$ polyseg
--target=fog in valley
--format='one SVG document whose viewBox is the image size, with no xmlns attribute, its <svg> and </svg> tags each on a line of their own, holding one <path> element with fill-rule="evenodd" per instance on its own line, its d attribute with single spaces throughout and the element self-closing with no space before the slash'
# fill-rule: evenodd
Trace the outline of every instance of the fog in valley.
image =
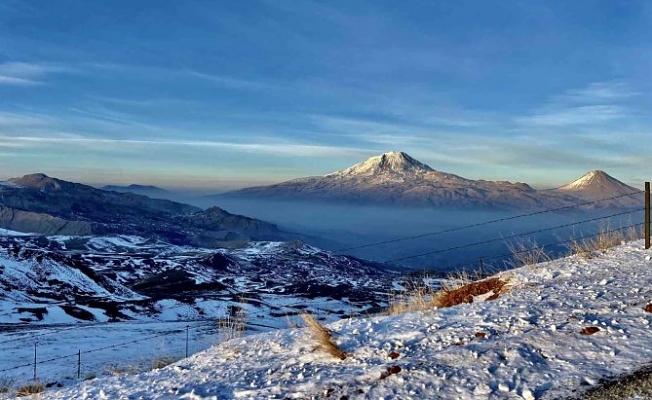
<svg viewBox="0 0 652 400">
<path fill-rule="evenodd" d="M 193 199 L 192 204 L 202 207 L 218 206 L 230 212 L 275 223 L 283 230 L 301 234 L 308 243 L 336 252 L 381 262 L 388 262 L 415 269 L 425 269 L 441 271 L 477 269 L 482 257 L 485 268 L 509 268 L 510 245 L 532 247 L 533 243 L 545 247 L 546 251 L 555 255 L 560 255 L 568 252 L 568 244 L 561 242 L 593 235 L 600 230 L 611 230 L 643 222 L 643 211 L 625 212 L 611 209 L 597 210 L 568 210 L 540 213 L 529 210 L 506 211 L 486 210 L 451 210 L 445 209 L 367 206 L 310 202 L 239 199 L 225 197 Z M 594 220 L 615 214 L 622 214 L 607 218 Z M 502 219 L 508 219 L 501 222 L 487 223 Z M 546 231 L 533 234 L 528 233 L 541 230 Z M 386 241 L 395 241 L 390 243 L 373 244 Z"/>
</svg>

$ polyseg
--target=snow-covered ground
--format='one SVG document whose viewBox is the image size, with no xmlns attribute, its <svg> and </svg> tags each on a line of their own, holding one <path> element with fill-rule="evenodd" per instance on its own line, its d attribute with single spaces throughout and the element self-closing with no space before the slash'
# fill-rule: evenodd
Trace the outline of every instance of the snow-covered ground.
<svg viewBox="0 0 652 400">
<path fill-rule="evenodd" d="M 431 398 L 454 399 L 557 399 L 578 393 L 598 383 L 599 379 L 627 373 L 652 360 L 650 341 L 652 316 L 643 309 L 652 298 L 652 251 L 644 251 L 642 241 L 618 247 L 593 259 L 574 257 L 514 270 L 504 274 L 510 277 L 510 290 L 493 301 L 479 301 L 450 308 L 392 316 L 380 316 L 339 321 L 329 326 L 337 343 L 349 356 L 341 361 L 319 350 L 305 329 L 285 329 L 235 339 L 215 346 L 165 368 L 145 373 L 85 381 L 76 386 L 56 390 L 50 389 L 39 395 L 39 399 L 261 399 L 340 397 L 379 399 L 418 399 Z M 585 327 L 597 327 L 599 331 L 591 335 L 581 334 Z M 475 337 L 478 332 L 485 333 L 485 338 Z M 386 376 L 390 366 L 395 373 Z"/>
</svg>

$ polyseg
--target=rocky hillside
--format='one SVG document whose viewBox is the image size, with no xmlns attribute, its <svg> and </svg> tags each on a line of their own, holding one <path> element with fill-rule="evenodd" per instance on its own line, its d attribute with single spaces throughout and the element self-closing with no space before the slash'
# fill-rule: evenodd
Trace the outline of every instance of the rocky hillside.
<svg viewBox="0 0 652 400">
<path fill-rule="evenodd" d="M 189 318 L 207 318 L 224 316 L 226 307 L 245 304 L 255 316 L 266 320 L 285 317 L 309 307 L 317 312 L 322 307 L 330 313 L 341 314 L 370 309 L 385 303 L 391 285 L 390 274 L 378 264 L 344 256 L 337 256 L 299 242 L 255 242 L 238 249 L 210 249 L 175 245 L 134 236 L 73 237 L 69 236 L 17 236 L 5 233 L 0 238 L 0 323 L 23 322 L 55 323 L 62 321 L 61 314 L 74 319 L 91 321 L 124 320 L 175 320 Z"/>
<path fill-rule="evenodd" d="M 101 190 L 86 185 L 65 181 L 42 174 L 32 174 L 4 182 L 0 187 L 0 228 L 50 235 L 57 234 L 83 235 L 94 234 L 127 234 L 158 238 L 178 244 L 192 244 L 202 246 L 219 246 L 234 241 L 259 240 L 283 240 L 296 238 L 296 236 L 285 233 L 272 224 L 229 213 L 216 207 L 206 211 L 190 205 L 128 193 L 122 193 Z"/>
</svg>

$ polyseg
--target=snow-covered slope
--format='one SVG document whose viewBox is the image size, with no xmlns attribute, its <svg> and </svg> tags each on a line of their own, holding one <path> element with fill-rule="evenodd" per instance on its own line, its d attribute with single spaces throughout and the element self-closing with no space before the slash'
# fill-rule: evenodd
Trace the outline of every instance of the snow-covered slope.
<svg viewBox="0 0 652 400">
<path fill-rule="evenodd" d="M 232 340 L 160 370 L 135 375 L 86 381 L 75 387 L 44 392 L 38 399 L 105 398 L 198 399 L 342 398 L 362 399 L 558 399 L 577 394 L 598 383 L 600 379 L 629 372 L 652 360 L 650 341 L 652 314 L 643 310 L 652 298 L 652 252 L 644 250 L 641 242 L 620 246 L 592 260 L 574 257 L 514 270 L 504 277 L 510 279 L 510 290 L 493 301 L 477 301 L 450 308 L 409 314 L 345 320 L 329 325 L 336 342 L 349 356 L 342 361 L 320 351 L 308 332 L 302 329 L 281 330 Z M 598 332 L 588 335 L 581 332 L 588 327 L 596 327 Z"/>
<path fill-rule="evenodd" d="M 228 307 L 244 307 L 268 323 L 275 318 L 284 319 L 307 308 L 332 314 L 334 319 L 340 315 L 363 311 L 385 304 L 391 285 L 391 274 L 379 268 L 379 264 L 332 254 L 298 242 L 254 242 L 237 249 L 211 249 L 172 245 L 166 242 L 151 240 L 136 236 L 121 235 L 97 237 L 51 236 L 0 236 L 0 323 L 25 322 L 43 324 L 76 321 L 175 320 L 222 317 Z M 64 313 L 68 314 L 64 320 L 56 319 Z"/>
</svg>

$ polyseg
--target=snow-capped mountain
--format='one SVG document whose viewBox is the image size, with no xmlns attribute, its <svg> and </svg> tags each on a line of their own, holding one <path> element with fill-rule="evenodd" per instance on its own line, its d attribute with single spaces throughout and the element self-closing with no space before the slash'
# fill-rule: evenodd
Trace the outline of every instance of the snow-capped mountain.
<svg viewBox="0 0 652 400">
<path fill-rule="evenodd" d="M 423 175 L 437 171 L 427 165 L 420 162 L 403 152 L 391 152 L 372 157 L 347 169 L 327 175 L 327 177 L 337 178 L 371 176 L 383 175 L 387 178 L 406 177 L 406 178 Z"/>
<path fill-rule="evenodd" d="M 639 195 L 644 193 L 640 190 L 625 184 L 609 175 L 605 172 L 600 170 L 595 170 L 587 173 L 581 177 L 565 185 L 554 190 L 555 192 L 573 196 L 588 201 L 603 199 L 611 197 L 624 196 L 616 199 L 609 200 L 604 202 L 611 206 L 618 207 L 634 207 L 640 205 L 642 197 Z M 632 196 L 626 196 L 631 194 L 635 194 Z"/>
<path fill-rule="evenodd" d="M 390 289 L 390 274 L 378 264 L 346 256 L 337 256 L 299 242 L 254 242 L 237 249 L 211 249 L 176 245 L 135 236 L 15 236 L 5 231 L 6 236 L 0 236 L 0 323 L 23 322 L 51 323 L 74 320 L 98 321 L 141 320 L 180 320 L 190 318 L 209 318 L 223 316 L 227 306 L 248 307 L 250 312 L 267 320 L 295 314 L 306 308 L 335 315 L 368 310 L 385 303 Z"/>
<path fill-rule="evenodd" d="M 540 208 L 561 207 L 576 204 L 587 198 L 581 192 L 561 190 L 536 190 L 524 183 L 515 183 L 504 181 L 473 180 L 449 173 L 438 171 L 402 152 L 388 152 L 371 158 L 343 170 L 322 176 L 302 178 L 267 186 L 247 188 L 212 197 L 217 200 L 222 196 L 241 198 L 336 201 L 354 203 L 469 208 L 473 207 L 511 209 L 516 208 Z M 628 206 L 632 204 L 609 203 L 604 206 Z M 595 189 L 596 197 L 591 199 L 603 198 L 598 193 L 600 189 Z M 628 186 L 610 178 L 624 187 Z"/>
<path fill-rule="evenodd" d="M 525 183 L 498 182 L 467 179 L 456 175 L 438 171 L 402 152 L 389 152 L 369 159 L 343 170 L 319 177 L 302 178 L 268 186 L 248 188 L 228 193 L 224 196 L 305 200 L 321 200 L 376 204 L 418 205 L 452 207 L 497 207 L 501 208 L 524 207 L 542 207 L 553 197 L 556 202 L 564 201 L 568 202 L 572 199 L 556 195 L 543 196 Z"/>
</svg>

